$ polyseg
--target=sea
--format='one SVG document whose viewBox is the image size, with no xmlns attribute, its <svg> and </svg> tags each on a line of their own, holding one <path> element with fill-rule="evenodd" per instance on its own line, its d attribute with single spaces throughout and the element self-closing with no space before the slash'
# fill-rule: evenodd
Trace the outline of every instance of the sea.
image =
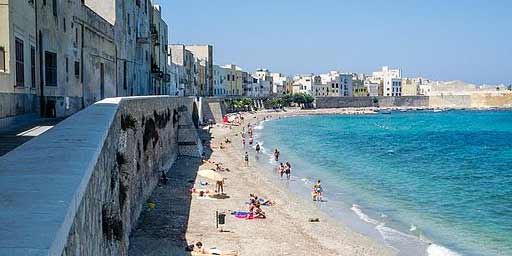
<svg viewBox="0 0 512 256">
<path fill-rule="evenodd" d="M 263 160 L 268 171 L 275 176 L 276 181 L 317 206 L 331 216 L 360 233 L 371 237 L 395 249 L 399 255 L 512 255 L 512 111 L 472 111 L 461 110 L 444 112 L 422 111 L 396 112 L 372 115 L 330 115 L 287 117 L 261 122 L 255 128 L 255 141 L 261 144 L 266 155 Z M 290 162 L 292 166 L 292 180 L 281 180 L 274 170 L 276 163 L 270 155 L 276 147 L 281 153 L 280 162 Z M 310 193 L 313 184 L 320 179 L 325 193 L 323 202 L 312 202 Z"/>
</svg>

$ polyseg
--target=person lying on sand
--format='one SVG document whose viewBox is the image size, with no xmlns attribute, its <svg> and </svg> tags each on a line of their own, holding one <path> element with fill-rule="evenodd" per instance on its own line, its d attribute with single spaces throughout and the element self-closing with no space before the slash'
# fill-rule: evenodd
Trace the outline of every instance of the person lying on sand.
<svg viewBox="0 0 512 256">
<path fill-rule="evenodd" d="M 230 251 L 224 252 L 216 248 L 213 248 L 209 249 L 204 247 L 202 243 L 203 242 L 198 241 L 186 247 L 185 250 L 192 253 L 192 255 L 202 256 L 205 255 L 230 255 L 235 256 L 233 255 L 238 255 L 238 252 L 234 251 Z"/>
</svg>

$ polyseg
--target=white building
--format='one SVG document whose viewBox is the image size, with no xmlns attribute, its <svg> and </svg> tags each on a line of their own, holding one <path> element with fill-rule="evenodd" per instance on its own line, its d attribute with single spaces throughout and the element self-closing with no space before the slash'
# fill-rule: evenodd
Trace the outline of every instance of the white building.
<svg viewBox="0 0 512 256">
<path fill-rule="evenodd" d="M 287 87 L 289 87 L 292 83 L 292 79 L 289 77 L 282 75 L 284 74 L 278 73 L 271 73 L 271 74 L 273 81 L 273 89 L 272 93 L 274 94 L 281 95 L 285 94 L 287 91 Z"/>
<path fill-rule="evenodd" d="M 382 85 L 382 96 L 402 96 L 402 73 L 400 69 L 390 69 L 386 66 L 384 66 L 381 71 L 373 72 L 372 79 L 379 80 Z"/>
<path fill-rule="evenodd" d="M 228 94 L 227 81 L 227 70 L 224 68 L 214 64 L 213 69 L 213 96 L 217 96 L 217 97 L 221 96 L 225 96 Z"/>
<path fill-rule="evenodd" d="M 305 93 L 313 96 L 314 94 L 314 77 L 313 73 L 308 75 L 299 75 L 294 77 L 293 89 L 293 93 Z"/>
<path fill-rule="evenodd" d="M 379 96 L 379 90 L 380 82 L 373 81 L 369 79 L 368 79 L 364 81 L 364 85 L 367 89 L 368 93 L 368 96 L 372 97 L 376 97 Z"/>
</svg>

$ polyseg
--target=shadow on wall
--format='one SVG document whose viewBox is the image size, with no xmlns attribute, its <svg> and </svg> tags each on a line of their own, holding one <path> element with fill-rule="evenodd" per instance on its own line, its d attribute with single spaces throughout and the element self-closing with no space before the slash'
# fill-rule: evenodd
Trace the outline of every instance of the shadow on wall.
<svg viewBox="0 0 512 256">
<path fill-rule="evenodd" d="M 192 197 L 190 191 L 196 184 L 197 172 L 202 164 L 202 159 L 190 157 L 180 156 L 173 166 L 167 173 L 168 181 L 161 180 L 155 189 L 145 205 L 136 227 L 131 234 L 130 241 L 129 255 L 192 255 L 184 250 L 188 244 L 185 235 L 187 231 Z M 203 159 L 210 159 L 212 151 L 210 146 L 211 137 L 205 130 L 199 130 L 203 139 L 203 145 L 207 145 L 204 149 L 205 154 Z"/>
</svg>

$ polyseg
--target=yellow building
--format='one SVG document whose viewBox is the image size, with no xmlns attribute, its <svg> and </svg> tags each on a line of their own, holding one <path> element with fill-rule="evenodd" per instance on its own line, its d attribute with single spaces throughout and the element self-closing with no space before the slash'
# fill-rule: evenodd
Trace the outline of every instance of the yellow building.
<svg viewBox="0 0 512 256">
<path fill-rule="evenodd" d="M 222 67 L 227 70 L 226 71 L 226 85 L 227 91 L 228 89 L 227 95 L 232 96 L 239 96 L 243 95 L 243 88 L 242 69 L 235 65 L 231 64 Z"/>
</svg>

